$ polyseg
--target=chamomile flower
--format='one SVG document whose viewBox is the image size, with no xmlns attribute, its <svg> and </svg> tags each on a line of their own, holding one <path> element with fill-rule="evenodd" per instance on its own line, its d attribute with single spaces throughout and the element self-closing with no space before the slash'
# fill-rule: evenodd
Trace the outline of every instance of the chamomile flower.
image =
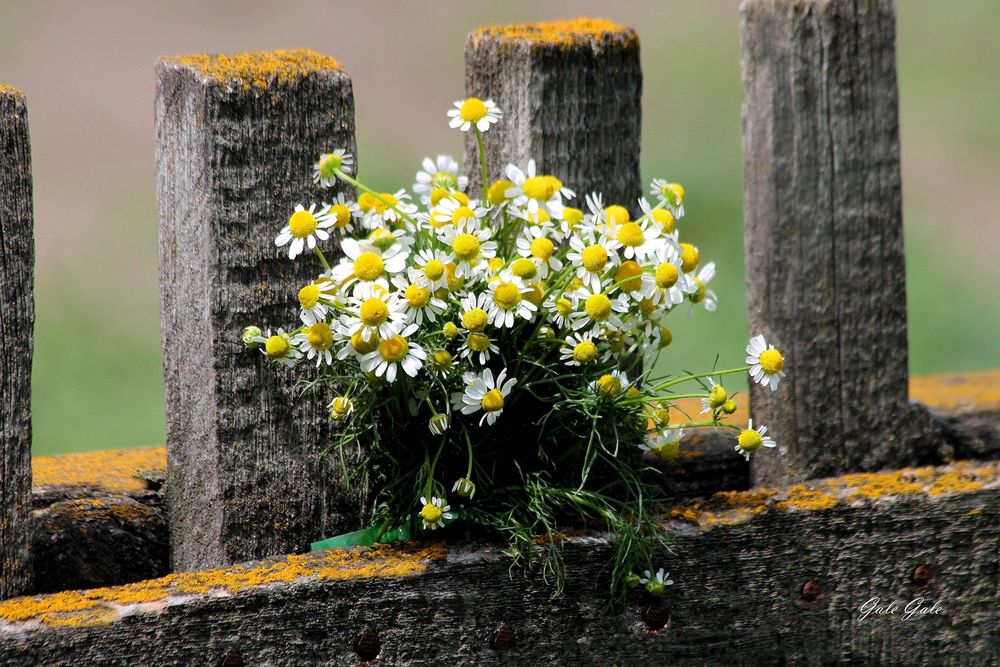
<svg viewBox="0 0 1000 667">
<path fill-rule="evenodd" d="M 570 250 L 566 256 L 567 261 L 573 264 L 575 268 L 575 273 L 585 286 L 599 292 L 604 275 L 612 268 L 618 264 L 618 257 L 616 252 L 620 246 L 618 242 L 593 233 L 573 234 L 569 239 Z"/>
<path fill-rule="evenodd" d="M 313 182 L 317 183 L 323 187 L 331 187 L 336 183 L 337 177 L 335 172 L 338 170 L 345 174 L 351 174 L 354 161 L 353 156 L 344 149 L 339 148 L 334 150 L 330 153 L 322 154 L 314 165 L 313 176 Z"/>
<path fill-rule="evenodd" d="M 681 304 L 687 294 L 691 294 L 697 291 L 697 287 L 693 277 L 683 271 L 681 258 L 678 252 L 672 245 L 665 244 L 655 250 L 649 262 L 654 266 L 652 275 L 655 284 L 659 291 L 655 293 L 654 303 L 662 303 L 668 308 Z"/>
<path fill-rule="evenodd" d="M 450 510 L 450 506 L 445 504 L 445 500 L 433 496 L 429 501 L 425 496 L 420 498 L 421 509 L 419 515 L 422 521 L 422 527 L 426 530 L 434 530 L 443 526 L 446 520 L 450 521 L 455 517 Z"/>
<path fill-rule="evenodd" d="M 512 164 L 508 164 L 504 171 L 513 186 L 505 193 L 508 198 L 512 199 L 515 206 L 525 206 L 530 214 L 535 214 L 540 210 L 545 210 L 550 214 L 561 210 L 563 198 L 570 199 L 575 196 L 575 192 L 564 186 L 559 179 L 551 175 L 536 174 L 536 163 L 532 158 L 528 163 L 525 171 Z"/>
<path fill-rule="evenodd" d="M 464 132 L 469 131 L 474 125 L 479 132 L 486 132 L 491 126 L 500 120 L 502 112 L 492 99 L 482 100 L 476 97 L 470 97 L 463 100 L 459 100 L 454 103 L 453 108 L 448 110 L 448 115 L 451 119 L 448 124 L 452 128 L 457 128 Z"/>
<path fill-rule="evenodd" d="M 404 328 L 407 318 L 404 301 L 395 293 L 391 292 L 382 285 L 362 283 L 355 288 L 346 306 L 348 312 L 341 315 L 339 329 L 344 336 L 360 335 L 362 340 L 366 342 L 377 336 L 382 339 L 392 338 Z"/>
<path fill-rule="evenodd" d="M 418 207 L 410 201 L 410 195 L 401 189 L 394 193 L 382 192 L 376 196 L 366 192 L 359 196 L 357 204 L 364 215 L 363 222 L 365 227 L 372 229 L 383 226 L 390 226 L 401 221 L 415 213 Z"/>
<path fill-rule="evenodd" d="M 598 360 L 598 350 L 592 331 L 580 334 L 571 334 L 566 337 L 564 344 L 560 349 L 560 358 L 566 365 L 573 366 L 582 366 L 592 364 Z"/>
<path fill-rule="evenodd" d="M 516 317 L 531 321 L 537 309 L 535 305 L 525 298 L 525 294 L 532 291 L 531 287 L 525 286 L 523 282 L 509 271 L 503 271 L 495 278 L 490 280 L 489 286 L 487 306 L 491 324 L 499 328 L 513 328 Z"/>
<path fill-rule="evenodd" d="M 460 346 L 459 353 L 460 358 L 465 359 L 476 360 L 478 354 L 478 363 L 483 366 L 491 359 L 492 355 L 499 353 L 499 348 L 493 341 L 488 334 L 481 331 L 471 331 L 466 337 Z"/>
<path fill-rule="evenodd" d="M 702 409 L 701 414 L 710 414 L 721 408 L 728 399 L 728 394 L 726 390 L 721 384 L 717 384 L 712 378 L 709 378 L 710 384 L 709 396 L 701 399 Z"/>
<path fill-rule="evenodd" d="M 269 328 L 266 333 L 252 339 L 254 343 L 260 345 L 261 352 L 272 361 L 281 365 L 294 366 L 302 356 L 301 352 L 294 346 L 291 335 L 280 329 L 274 334 Z"/>
<path fill-rule="evenodd" d="M 578 290 L 577 294 L 583 305 L 583 309 L 574 311 L 571 316 L 573 321 L 572 328 L 577 331 L 586 328 L 594 327 L 620 330 L 624 327 L 620 315 L 628 311 L 628 304 L 620 297 L 613 297 L 599 290 L 583 289 Z"/>
<path fill-rule="evenodd" d="M 711 312 L 716 310 L 717 306 L 717 297 L 713 290 L 708 289 L 708 283 L 715 277 L 715 266 L 714 262 L 709 262 L 700 269 L 692 278 L 695 288 L 689 297 L 693 304 L 702 304 L 706 310 Z"/>
<path fill-rule="evenodd" d="M 307 211 L 301 204 L 296 206 L 286 225 L 275 239 L 275 244 L 280 247 L 289 244 L 288 258 L 293 260 L 307 247 L 311 250 L 316 247 L 317 240 L 329 240 L 329 234 L 326 230 L 333 224 L 329 219 L 320 220 L 315 216 L 316 205 L 312 203 Z"/>
<path fill-rule="evenodd" d="M 470 293 L 463 296 L 460 300 L 460 320 L 462 327 L 469 331 L 484 331 L 489 322 L 489 317 L 490 299 L 488 295 L 483 293 L 478 294 Z"/>
<path fill-rule="evenodd" d="M 419 196 L 422 202 L 426 203 L 430 201 L 431 193 L 435 190 L 441 189 L 452 192 L 465 190 L 468 183 L 468 177 L 459 174 L 459 164 L 452 156 L 444 155 L 438 155 L 435 161 L 426 156 L 422 162 L 422 169 L 416 173 L 415 179 L 416 181 L 412 188 L 413 192 Z"/>
<path fill-rule="evenodd" d="M 320 366 L 324 362 L 329 365 L 333 363 L 333 356 L 331 349 L 334 344 L 334 333 L 330 325 L 324 321 L 320 321 L 308 327 L 302 332 L 292 337 L 292 343 L 296 345 L 308 360 L 316 359 L 316 365 Z"/>
<path fill-rule="evenodd" d="M 359 362 L 359 364 L 364 355 L 374 351 L 377 347 L 380 340 L 377 334 L 372 335 L 367 339 L 364 338 L 364 333 L 361 329 L 350 335 L 345 335 L 342 328 L 338 328 L 337 335 L 338 341 L 343 343 L 336 355 L 338 360 L 343 360 L 352 358 Z"/>
<path fill-rule="evenodd" d="M 332 307 L 330 304 L 337 302 L 338 286 L 333 280 L 325 276 L 322 276 L 315 281 L 301 288 L 298 293 L 298 298 L 301 309 L 300 318 L 308 327 L 321 321 L 325 321 Z"/>
<path fill-rule="evenodd" d="M 749 461 L 751 455 L 762 447 L 772 448 L 776 446 L 776 442 L 770 437 L 765 435 L 767 432 L 767 426 L 761 425 L 754 429 L 752 419 L 749 419 L 747 428 L 740 432 L 737 438 L 736 452 L 742 455 Z"/>
<path fill-rule="evenodd" d="M 634 259 L 642 262 L 659 247 L 664 244 L 659 228 L 655 226 L 646 218 L 639 222 L 626 221 L 618 224 L 608 224 L 608 237 L 621 244 L 621 255 L 627 259 Z"/>
<path fill-rule="evenodd" d="M 639 445 L 640 450 L 647 456 L 660 461 L 665 462 L 676 458 L 679 452 L 680 443 L 684 433 L 684 429 L 669 429 L 665 431 L 659 432 L 653 437 L 648 439 Z"/>
<path fill-rule="evenodd" d="M 644 196 L 638 200 L 643 217 L 652 220 L 659 228 L 662 234 L 669 237 L 675 236 L 676 223 L 676 219 L 669 209 L 665 207 L 653 207 Z"/>
<path fill-rule="evenodd" d="M 617 266 L 612 279 L 613 290 L 617 290 L 620 294 L 637 302 L 647 299 L 652 299 L 656 294 L 657 286 L 653 275 L 645 270 L 638 262 L 632 259 L 627 259 Z"/>
<path fill-rule="evenodd" d="M 486 269 L 488 260 L 496 256 L 497 243 L 491 239 L 492 235 L 492 230 L 468 219 L 464 219 L 454 226 L 447 226 L 438 232 L 440 241 L 450 247 L 455 259 L 457 276 L 474 275 Z"/>
<path fill-rule="evenodd" d="M 647 593 L 657 598 L 662 595 L 666 587 L 674 583 L 669 577 L 669 573 L 665 573 L 663 568 L 661 568 L 653 575 L 649 570 L 645 570 L 642 578 L 639 579 L 639 583 L 645 586 Z"/>
<path fill-rule="evenodd" d="M 476 490 L 476 486 L 469 478 L 460 478 L 453 484 L 452 492 L 455 493 L 461 497 L 471 499 L 473 498 Z"/>
<path fill-rule="evenodd" d="M 373 373 L 377 377 L 384 377 L 390 384 L 396 380 L 399 368 L 410 377 L 416 377 L 427 357 L 426 352 L 416 343 L 408 339 L 418 328 L 416 324 L 410 324 L 399 333 L 389 336 L 382 337 L 375 350 L 363 356 L 361 360 L 361 366 L 364 371 Z"/>
<path fill-rule="evenodd" d="M 344 396 L 335 396 L 327 407 L 329 414 L 331 420 L 340 421 L 348 418 L 353 413 L 355 408 L 354 401 L 348 397 Z"/>
<path fill-rule="evenodd" d="M 481 410 L 485 413 L 479 421 L 480 427 L 485 420 L 491 427 L 503 411 L 505 402 L 516 382 L 516 378 L 506 379 L 506 369 L 502 370 L 495 380 L 491 369 L 486 368 L 482 372 L 471 377 L 471 381 L 467 383 L 464 392 L 452 395 L 454 409 L 460 409 L 463 414 L 471 414 Z"/>
<path fill-rule="evenodd" d="M 650 194 L 655 198 L 664 202 L 667 208 L 671 211 L 675 218 L 679 219 L 684 216 L 684 198 L 685 192 L 683 186 L 677 183 L 670 183 L 662 179 L 654 178 L 650 187 Z"/>
<path fill-rule="evenodd" d="M 406 322 L 414 322 L 419 325 L 425 321 L 432 322 L 436 321 L 437 317 L 446 310 L 447 304 L 442 300 L 434 296 L 431 287 L 422 282 L 409 280 L 402 276 L 395 276 L 391 282 L 399 291 L 405 306 Z"/>
<path fill-rule="evenodd" d="M 394 243 L 384 251 L 370 241 L 362 241 L 352 238 L 346 238 L 341 241 L 341 247 L 345 257 L 331 269 L 332 277 L 338 282 L 346 286 L 358 280 L 365 284 L 387 279 L 387 275 L 400 273 L 406 269 L 406 259 L 409 253 L 409 246 L 403 243 Z"/>
<path fill-rule="evenodd" d="M 352 233 L 355 229 L 354 221 L 362 216 L 357 203 L 347 199 L 342 192 L 329 204 L 325 204 L 316 218 L 320 221 L 330 223 L 330 231 L 342 234 Z"/>
<path fill-rule="evenodd" d="M 783 371 L 784 363 L 784 358 L 781 352 L 772 345 L 768 345 L 763 335 L 759 335 L 750 339 L 746 349 L 746 363 L 751 365 L 749 372 L 753 381 L 764 386 L 769 386 L 773 391 L 777 389 L 781 377 L 785 375 Z"/>
<path fill-rule="evenodd" d="M 453 197 L 448 197 L 441 200 L 432 212 L 431 219 L 435 228 L 439 228 L 445 225 L 457 225 L 465 220 L 477 223 L 481 222 L 487 213 L 487 209 L 477 205 L 475 200 L 464 203 Z"/>
<path fill-rule="evenodd" d="M 617 370 L 612 370 L 611 372 L 603 375 L 591 383 L 591 386 L 596 393 L 603 397 L 614 399 L 621 395 L 629 386 L 629 382 L 627 376 L 623 371 Z"/>
<path fill-rule="evenodd" d="M 546 279 L 550 272 L 557 272 L 562 269 L 563 263 L 556 255 L 556 245 L 544 227 L 530 225 L 525 227 L 517 239 L 516 244 L 518 254 L 533 261 L 537 267 L 538 275 L 541 279 Z"/>
<path fill-rule="evenodd" d="M 577 306 L 578 297 L 575 292 L 566 292 L 560 295 L 556 294 L 551 295 L 546 301 L 543 307 L 549 320 L 561 328 L 569 326 L 571 322 L 571 317 Z"/>
</svg>

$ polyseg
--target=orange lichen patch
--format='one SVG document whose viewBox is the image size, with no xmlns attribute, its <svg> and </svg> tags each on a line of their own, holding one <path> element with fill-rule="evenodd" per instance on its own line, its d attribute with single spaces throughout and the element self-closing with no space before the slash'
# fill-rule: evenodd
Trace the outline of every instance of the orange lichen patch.
<svg viewBox="0 0 1000 667">
<path fill-rule="evenodd" d="M 776 503 L 776 507 L 783 510 L 795 509 L 808 510 L 820 510 L 835 506 L 838 502 L 837 497 L 831 494 L 816 490 L 803 485 L 793 485 L 786 490 L 787 498 Z"/>
<path fill-rule="evenodd" d="M 219 569 L 169 575 L 165 577 L 121 586 L 14 599 L 0 603 L 0 621 L 17 622 L 35 620 L 48 625 L 63 625 L 105 623 L 118 619 L 121 606 L 143 604 L 164 604 L 171 598 L 219 593 L 231 594 L 265 585 L 311 579 L 327 581 L 381 577 L 402 577 L 425 571 L 429 562 L 443 558 L 446 552 L 443 545 L 403 548 L 381 545 L 365 548 L 323 551 Z"/>
<path fill-rule="evenodd" d="M 33 458 L 32 463 L 33 487 L 58 485 L 87 486 L 122 492 L 139 491 L 147 488 L 146 481 L 136 473 L 141 470 L 166 471 L 166 451 L 164 447 L 151 447 L 147 448 L 118 449 Z"/>
<path fill-rule="evenodd" d="M 942 374 L 910 378 L 910 397 L 935 410 L 960 414 L 964 413 L 1000 410 L 1000 369 L 986 371 Z"/>
<path fill-rule="evenodd" d="M 637 42 L 638 38 L 631 28 L 605 19 L 585 18 L 540 23 L 531 23 L 489 26 L 474 31 L 476 36 L 487 35 L 515 41 L 524 41 L 535 44 L 551 44 L 561 46 L 568 46 L 588 43 L 610 37 L 623 38 L 626 43 Z"/>
<path fill-rule="evenodd" d="M 308 50 L 300 49 L 268 52 L 261 51 L 229 55 L 223 54 L 204 54 L 177 56 L 165 60 L 169 62 L 175 62 L 196 69 L 202 77 L 224 83 L 234 80 L 245 89 L 253 88 L 264 89 L 274 83 L 289 83 L 297 81 L 315 72 L 326 70 L 341 70 L 339 63 L 335 59 Z"/>
<path fill-rule="evenodd" d="M 128 502 L 108 502 L 99 498 L 82 498 L 64 502 L 60 505 L 63 511 L 67 512 L 75 521 L 104 520 L 111 517 L 122 519 L 146 519 L 153 516 L 154 512 L 150 507 L 134 501 Z"/>
<path fill-rule="evenodd" d="M 7 94 L 15 96 L 19 96 L 23 95 L 22 91 L 14 87 L 4 84 L 0 84 L 0 93 Z"/>
</svg>

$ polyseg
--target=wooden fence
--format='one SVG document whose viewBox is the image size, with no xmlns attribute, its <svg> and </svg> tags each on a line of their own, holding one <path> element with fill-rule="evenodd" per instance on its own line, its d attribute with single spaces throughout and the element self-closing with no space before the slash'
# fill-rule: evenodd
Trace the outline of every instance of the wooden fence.
<svg viewBox="0 0 1000 667">
<path fill-rule="evenodd" d="M 351 664 L 376 658 L 386 664 L 632 664 L 748 662 L 1000 662 L 1000 564 L 1000 372 L 908 378 L 893 4 L 888 0 L 746 0 L 742 6 L 746 243 L 751 327 L 787 349 L 796 369 L 773 403 L 763 391 L 750 394 L 752 415 L 780 429 L 785 453 L 754 458 L 752 469 L 717 435 L 699 432 L 686 441 L 691 454 L 664 466 L 664 486 L 677 499 L 666 519 L 678 537 L 674 585 L 662 600 L 646 599 L 613 616 L 604 608 L 608 536 L 596 533 L 566 538 L 566 555 L 575 576 L 564 597 L 553 599 L 539 576 L 511 577 L 496 546 L 473 543 L 374 548 L 298 555 L 313 541 L 361 521 L 364 498 L 345 491 L 315 457 L 329 427 L 318 405 L 290 400 L 291 375 L 240 351 L 239 332 L 247 321 L 279 325 L 303 266 L 277 258 L 268 240 L 290 202 L 319 198 L 308 166 L 324 148 L 355 147 L 352 82 L 336 61 L 306 51 L 167 58 L 158 64 L 156 113 L 162 311 L 168 448 L 37 459 L 31 496 L 29 393 L 32 315 L 31 183 L 24 95 L 0 86 L 0 342 L 4 351 L 0 395 L 0 596 L 49 592 L 0 602 L 0 661 L 45 664 Z M 472 33 L 466 45 L 466 92 L 492 96 L 506 112 L 502 127 L 486 136 L 490 170 L 530 157 L 581 190 L 602 188 L 624 204 L 641 194 L 638 167 L 641 80 L 636 33 L 605 22 L 579 21 L 489 28 Z M 874 597 L 903 606 L 920 597 L 927 612 L 904 622 L 904 613 L 862 616 L 862 605 Z"/>
</svg>

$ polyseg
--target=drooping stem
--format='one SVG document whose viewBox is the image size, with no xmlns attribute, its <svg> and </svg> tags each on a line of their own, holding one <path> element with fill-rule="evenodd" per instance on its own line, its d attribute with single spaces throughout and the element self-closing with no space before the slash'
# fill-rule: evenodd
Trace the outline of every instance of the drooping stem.
<svg viewBox="0 0 1000 667">
<path fill-rule="evenodd" d="M 330 271 L 330 266 L 325 256 L 318 246 L 313 247 L 314 252 L 319 259 L 323 266 L 326 271 Z"/>
<path fill-rule="evenodd" d="M 478 127 L 474 127 L 480 160 L 482 175 L 482 200 L 484 204 L 487 201 L 489 188 L 485 150 L 482 135 Z"/>
</svg>

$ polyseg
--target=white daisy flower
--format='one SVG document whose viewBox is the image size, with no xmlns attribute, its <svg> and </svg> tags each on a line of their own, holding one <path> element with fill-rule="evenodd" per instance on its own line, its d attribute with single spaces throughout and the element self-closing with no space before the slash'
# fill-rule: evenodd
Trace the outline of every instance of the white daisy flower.
<svg viewBox="0 0 1000 667">
<path fill-rule="evenodd" d="M 603 375 L 591 383 L 591 387 L 595 392 L 604 397 L 611 398 L 616 398 L 629 388 L 629 382 L 627 376 L 623 371 L 617 370 L 612 370 L 611 372 Z"/>
<path fill-rule="evenodd" d="M 622 246 L 621 253 L 625 258 L 643 261 L 649 256 L 654 253 L 656 249 L 664 244 L 659 228 L 651 223 L 647 218 L 639 222 L 628 221 L 618 224 L 607 224 L 609 238 L 617 241 Z"/>
<path fill-rule="evenodd" d="M 338 303 L 337 295 L 339 290 L 338 286 L 332 279 L 322 275 L 315 281 L 301 288 L 298 293 L 298 298 L 301 310 L 300 317 L 303 323 L 309 326 L 321 321 L 325 321 L 333 306 L 331 304 Z"/>
<path fill-rule="evenodd" d="M 664 592 L 665 587 L 674 583 L 669 577 L 669 573 L 665 573 L 662 567 L 654 575 L 649 570 L 645 570 L 643 577 L 639 579 L 639 583 L 645 585 L 647 592 L 651 595 L 658 597 Z"/>
<path fill-rule="evenodd" d="M 434 435 L 442 435 L 449 429 L 451 421 L 449 413 L 440 413 L 432 416 L 428 422 L 428 430 Z"/>
<path fill-rule="evenodd" d="M 516 378 L 506 379 L 506 369 L 502 370 L 495 380 L 491 369 L 486 368 L 479 374 L 473 376 L 466 386 L 464 392 L 452 394 L 453 408 L 459 410 L 464 414 L 471 414 L 480 410 L 484 413 L 479 423 L 481 427 L 484 420 L 492 426 L 503 411 L 505 402 L 516 382 Z"/>
<path fill-rule="evenodd" d="M 421 282 L 434 290 L 447 289 L 446 265 L 453 260 L 447 252 L 440 250 L 425 249 L 418 252 L 412 259 L 412 267 L 407 271 L 411 280 Z"/>
<path fill-rule="evenodd" d="M 716 310 L 717 306 L 717 298 L 715 293 L 707 287 L 709 282 L 715 277 L 715 262 L 710 262 L 699 269 L 696 275 L 691 278 L 695 286 L 695 290 L 688 296 L 693 304 L 703 304 L 706 310 L 711 312 Z"/>
<path fill-rule="evenodd" d="M 369 339 L 364 337 L 366 332 L 360 329 L 353 334 L 349 335 L 345 335 L 342 326 L 336 331 L 338 342 L 344 342 L 336 354 L 338 360 L 345 360 L 349 358 L 354 358 L 360 364 L 362 358 L 367 354 L 377 349 L 380 340 L 377 334 L 369 334 Z"/>
<path fill-rule="evenodd" d="M 363 224 L 367 228 L 372 229 L 383 226 L 391 226 L 416 212 L 418 207 L 410 201 L 410 195 L 401 189 L 393 193 L 382 192 L 376 196 L 366 192 L 358 198 L 358 206 L 364 215 Z"/>
<path fill-rule="evenodd" d="M 496 256 L 497 243 L 491 239 L 492 231 L 489 227 L 485 227 L 472 220 L 466 219 L 453 226 L 446 226 L 438 232 L 440 241 L 450 247 L 456 263 L 456 275 L 475 275 L 486 269 L 488 260 Z"/>
<path fill-rule="evenodd" d="M 386 279 L 388 275 L 401 273 L 405 270 L 409 247 L 403 243 L 393 243 L 385 252 L 371 241 L 346 238 L 341 241 L 341 248 L 345 256 L 338 264 L 331 269 L 331 275 L 339 283 L 346 286 L 356 281 L 371 283 Z"/>
<path fill-rule="evenodd" d="M 621 262 L 616 269 L 611 281 L 612 289 L 609 291 L 617 291 L 623 296 L 638 302 L 655 298 L 657 287 L 653 274 L 644 270 L 643 266 L 633 259 L 628 259 Z"/>
<path fill-rule="evenodd" d="M 315 358 L 317 367 L 325 362 L 328 366 L 333 363 L 333 356 L 331 349 L 334 343 L 334 333 L 330 325 L 323 320 L 310 326 L 304 331 L 294 336 L 292 341 L 306 357 L 310 361 Z"/>
<path fill-rule="evenodd" d="M 618 242 L 601 235 L 583 232 L 569 237 L 570 250 L 566 256 L 567 261 L 574 265 L 576 276 L 582 281 L 584 285 L 595 291 L 599 291 L 604 275 L 620 262 L 616 252 L 620 246 Z"/>
<path fill-rule="evenodd" d="M 448 110 L 448 115 L 451 119 L 448 124 L 452 128 L 457 128 L 464 132 L 469 131 L 474 125 L 479 132 L 486 132 L 492 124 L 498 123 L 502 115 L 501 111 L 492 99 L 482 100 L 476 97 L 470 97 L 463 100 L 459 100 L 454 103 L 453 108 Z"/>
<path fill-rule="evenodd" d="M 331 420 L 338 421 L 346 419 L 354 412 L 355 406 L 353 400 L 345 396 L 338 396 L 333 398 L 327 406 Z"/>
<path fill-rule="evenodd" d="M 640 450 L 646 455 L 657 460 L 665 462 L 676 458 L 679 451 L 680 443 L 684 433 L 684 429 L 669 429 L 662 432 L 658 432 L 655 437 L 649 438 L 644 442 L 639 445 Z"/>
<path fill-rule="evenodd" d="M 550 272 L 557 272 L 562 269 L 563 263 L 556 255 L 556 244 L 549 236 L 548 230 L 544 227 L 533 225 L 524 226 L 521 234 L 517 237 L 516 246 L 518 254 L 525 258 L 531 259 L 537 265 L 538 275 L 541 279 L 546 279 Z"/>
<path fill-rule="evenodd" d="M 752 419 L 749 419 L 747 428 L 742 431 L 737 437 L 737 444 L 734 451 L 744 456 L 749 461 L 751 455 L 762 447 L 772 448 L 776 446 L 776 442 L 770 437 L 765 435 L 767 432 L 767 426 L 761 425 L 754 429 Z"/>
<path fill-rule="evenodd" d="M 274 334 L 269 328 L 264 334 L 253 337 L 250 341 L 259 345 L 262 353 L 272 361 L 287 366 L 294 366 L 302 356 L 300 351 L 295 347 L 289 334 L 280 329 Z"/>
<path fill-rule="evenodd" d="M 702 409 L 701 414 L 712 414 L 724 404 L 728 398 L 728 393 L 722 385 L 715 382 L 713 378 L 708 378 L 710 383 L 710 389 L 708 397 L 701 398 Z"/>
<path fill-rule="evenodd" d="M 622 330 L 624 326 L 619 314 L 628 312 L 628 305 L 620 296 L 612 297 L 598 289 L 594 290 L 584 288 L 577 291 L 578 299 L 582 301 L 584 306 L 583 310 L 574 311 L 571 316 L 573 329 L 577 331 L 588 327 L 603 327 L 617 331 Z"/>
<path fill-rule="evenodd" d="M 476 200 L 472 200 L 465 204 L 453 197 L 448 197 L 441 200 L 433 210 L 431 217 L 433 227 L 440 228 L 445 225 L 457 225 L 465 220 L 475 223 L 481 222 L 488 212 L 486 208 L 477 205 Z"/>
<path fill-rule="evenodd" d="M 429 502 L 426 497 L 421 497 L 420 500 L 422 507 L 419 513 L 422 521 L 422 525 L 425 530 L 434 530 L 444 525 L 445 520 L 451 521 L 455 516 L 450 510 L 450 506 L 445 504 L 442 498 L 432 497 Z"/>
<path fill-rule="evenodd" d="M 459 350 L 459 357 L 463 359 L 468 358 L 473 361 L 478 357 L 478 363 L 483 366 L 491 359 L 492 355 L 499 353 L 499 348 L 486 333 L 479 331 L 473 331 L 469 333 L 461 344 Z"/>
<path fill-rule="evenodd" d="M 578 334 L 571 334 L 566 337 L 564 344 L 560 349 L 560 355 L 561 359 L 566 365 L 573 366 L 581 366 L 591 364 L 598 360 L 598 349 L 592 332 Z"/>
<path fill-rule="evenodd" d="M 524 294 L 532 291 L 531 287 L 525 286 L 523 282 L 509 271 L 503 271 L 494 279 L 490 279 L 489 290 L 486 294 L 487 298 L 487 311 L 492 325 L 499 328 L 513 328 L 516 316 L 531 321 L 537 309 L 535 305 L 524 298 Z"/>
<path fill-rule="evenodd" d="M 469 293 L 461 297 L 459 302 L 460 308 L 460 320 L 462 327 L 469 331 L 484 331 L 489 321 L 489 315 L 490 299 L 488 295 L 484 293 L 475 294 Z"/>
<path fill-rule="evenodd" d="M 602 363 L 606 363 L 617 357 L 623 357 L 633 352 L 636 342 L 636 338 L 629 333 L 637 327 L 633 323 L 635 319 L 624 320 L 624 322 L 621 332 L 609 329 L 605 330 L 603 334 L 601 343 L 602 354 L 601 359 Z"/>
<path fill-rule="evenodd" d="M 570 199 L 575 197 L 575 192 L 567 187 L 555 176 L 550 175 L 536 174 L 536 162 L 531 158 L 525 171 L 512 164 L 508 164 L 504 171 L 513 186 L 505 192 L 505 196 L 512 201 L 512 205 L 520 207 L 525 205 L 529 213 L 536 214 L 540 210 L 545 210 L 550 214 L 561 211 L 563 198 Z"/>
<path fill-rule="evenodd" d="M 345 174 L 351 174 L 354 161 L 352 154 L 347 153 L 345 149 L 338 148 L 331 152 L 321 155 L 314 166 L 313 175 L 313 182 L 319 184 L 323 187 L 332 187 L 336 182 L 337 178 L 335 171 L 339 170 Z"/>
<path fill-rule="evenodd" d="M 476 486 L 469 478 L 460 478 L 453 484 L 452 492 L 455 493 L 461 497 L 471 499 L 473 498 L 476 490 Z"/>
<path fill-rule="evenodd" d="M 395 293 L 389 291 L 384 285 L 378 284 L 362 283 L 355 288 L 347 304 L 348 313 L 342 314 L 340 320 L 340 332 L 346 336 L 360 335 L 362 340 L 368 343 L 375 335 L 384 340 L 399 334 L 406 324 L 405 302 Z"/>
<path fill-rule="evenodd" d="M 411 281 L 402 276 L 395 276 L 391 282 L 398 290 L 406 309 L 406 321 L 422 325 L 424 321 L 433 322 L 437 320 L 437 316 L 443 313 L 448 305 L 442 300 L 434 296 L 431 288 L 424 283 Z"/>
<path fill-rule="evenodd" d="M 361 212 L 356 202 L 346 199 L 343 193 L 339 193 L 330 204 L 325 204 L 317 216 L 318 221 L 329 222 L 330 231 L 342 234 L 352 233 L 355 229 L 354 221 L 361 218 Z"/>
<path fill-rule="evenodd" d="M 452 156 L 444 155 L 438 155 L 435 161 L 426 156 L 422 162 L 422 169 L 416 173 L 415 182 L 412 188 L 413 192 L 418 195 L 423 203 L 430 201 L 431 193 L 437 189 L 443 189 L 449 191 L 464 191 L 468 183 L 468 177 L 459 174 L 459 164 Z"/>
<path fill-rule="evenodd" d="M 668 308 L 681 304 L 687 294 L 693 294 L 698 288 L 692 276 L 683 272 L 681 258 L 677 250 L 672 245 L 664 244 L 655 251 L 649 259 L 653 267 L 652 275 L 655 285 L 660 290 L 654 294 L 654 303 L 662 303 Z"/>
<path fill-rule="evenodd" d="M 777 389 L 781 377 L 785 375 L 783 371 L 784 363 L 784 358 L 781 352 L 772 345 L 768 345 L 763 335 L 759 335 L 750 339 L 746 349 L 746 363 L 752 365 L 749 372 L 753 381 L 764 386 L 770 386 L 772 391 Z"/>
<path fill-rule="evenodd" d="M 325 230 L 333 224 L 330 220 L 318 220 L 315 214 L 316 205 L 312 203 L 307 211 L 301 204 L 296 206 L 286 225 L 275 239 L 275 244 L 280 247 L 290 243 L 288 255 L 290 259 L 294 259 L 307 247 L 311 250 L 316 247 L 317 238 L 324 241 L 329 239 L 329 233 Z"/>
<path fill-rule="evenodd" d="M 684 216 L 684 196 L 685 192 L 683 186 L 677 183 L 670 183 L 662 179 L 654 178 L 650 187 L 650 195 L 661 201 L 665 202 L 666 207 L 671 211 L 675 218 L 679 219 Z"/>
<path fill-rule="evenodd" d="M 384 377 L 390 383 L 394 382 L 400 369 L 411 377 L 416 377 L 426 358 L 426 352 L 417 344 L 406 338 L 416 332 L 418 328 L 416 324 L 410 324 L 399 333 L 389 336 L 382 337 L 376 350 L 363 356 L 361 360 L 362 371 L 374 373 L 376 377 Z"/>
<path fill-rule="evenodd" d="M 571 323 L 571 317 L 576 308 L 579 299 L 576 292 L 565 292 L 561 295 L 551 294 L 543 305 L 544 311 L 547 315 L 549 321 L 561 328 L 568 327 Z"/>
<path fill-rule="evenodd" d="M 665 237 L 670 237 L 676 243 L 676 219 L 669 209 L 665 207 L 653 207 L 645 197 L 640 197 L 639 202 L 643 217 L 653 221 L 659 228 L 661 232 Z"/>
</svg>

